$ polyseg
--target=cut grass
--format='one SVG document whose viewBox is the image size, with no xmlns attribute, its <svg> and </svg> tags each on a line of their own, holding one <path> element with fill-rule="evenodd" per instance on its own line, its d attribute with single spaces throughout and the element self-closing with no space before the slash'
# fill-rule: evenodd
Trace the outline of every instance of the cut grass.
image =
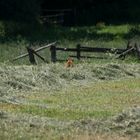
<svg viewBox="0 0 140 140">
<path fill-rule="evenodd" d="M 99 82 L 99 83 L 86 86 L 79 87 L 69 88 L 65 90 L 58 91 L 53 94 L 43 93 L 37 93 L 39 92 L 32 94 L 30 93 L 24 97 L 28 103 L 24 105 L 15 105 L 3 103 L 1 103 L 1 109 L 9 111 L 12 111 L 21 113 L 25 113 L 35 115 L 48 117 L 56 119 L 65 120 L 74 120 L 85 119 L 89 118 L 104 119 L 112 116 L 126 108 L 136 105 L 140 105 L 140 93 L 139 95 L 140 87 L 140 79 L 131 79 L 130 77 L 130 79 L 118 81 Z"/>
<path fill-rule="evenodd" d="M 79 122 L 78 125 L 82 121 L 86 128 L 91 123 L 87 120 L 97 120 L 101 121 L 108 119 L 113 116 L 130 107 L 136 106 L 140 106 L 140 93 L 139 95 L 140 87 L 140 78 L 129 78 L 127 79 L 108 81 L 102 81 L 95 83 L 91 83 L 87 85 L 79 86 L 71 86 L 66 89 L 62 89 L 58 91 L 45 92 L 26 92 L 25 94 L 21 93 L 14 95 L 15 103 L 14 101 L 6 103 L 1 101 L 0 106 L 1 113 L 0 114 L 1 119 L 0 134 L 0 138 L 5 139 L 30 139 L 55 139 L 53 140 L 62 139 L 69 140 L 73 139 L 77 140 L 84 139 L 86 140 L 91 139 L 99 140 L 110 139 L 121 139 L 123 140 L 134 139 L 138 140 L 139 138 L 132 135 L 119 136 L 119 134 L 115 132 L 111 131 L 108 133 L 103 132 L 99 133 L 95 132 L 98 126 L 90 125 L 95 127 L 92 131 L 87 129 L 83 133 L 81 128 L 77 125 L 71 128 L 70 124 L 74 122 Z M 9 117 L 2 117 L 2 112 L 7 112 L 9 115 Z M 52 121 L 45 121 L 45 119 L 49 119 Z M 14 117 L 9 114 L 14 114 Z"/>
</svg>

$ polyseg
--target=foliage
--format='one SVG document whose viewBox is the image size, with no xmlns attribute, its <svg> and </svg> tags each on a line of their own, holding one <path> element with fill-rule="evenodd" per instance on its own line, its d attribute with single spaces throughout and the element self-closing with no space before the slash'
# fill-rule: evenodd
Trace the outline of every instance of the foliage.
<svg viewBox="0 0 140 140">
<path fill-rule="evenodd" d="M 38 29 L 39 22 L 40 8 L 40 1 L 38 0 L 28 0 L 30 1 L 24 0 L 21 1 L 17 0 L 1 0 L 0 3 L 0 37 L 11 37 L 11 36 L 15 37 L 18 35 L 28 35 L 36 29 Z"/>
<path fill-rule="evenodd" d="M 130 1 L 132 0 L 124 0 L 120 1 L 116 0 L 113 1 L 109 0 L 83 0 L 82 2 L 78 0 L 68 0 L 67 2 L 63 0 L 46 0 L 48 1 L 42 0 L 29 0 L 31 1 L 23 0 L 21 2 L 17 0 L 11 0 L 13 1 L 7 0 L 1 0 L 0 3 L 0 20 L 24 22 L 34 22 L 39 21 L 39 16 L 45 15 L 50 13 L 46 13 L 42 11 L 45 9 L 64 9 L 68 8 L 72 9 L 71 15 L 67 14 L 65 15 L 69 17 L 66 19 L 70 18 L 69 22 L 74 22 L 72 23 L 76 25 L 91 25 L 95 24 L 100 21 L 102 21 L 108 24 L 111 23 L 115 23 L 124 22 L 126 23 L 131 22 L 139 22 L 140 20 L 139 13 L 139 8 L 138 6 L 140 3 L 138 0 Z"/>
<path fill-rule="evenodd" d="M 20 1 L 16 0 L 1 0 L 0 3 L 0 19 L 3 20 L 8 20 L 24 22 L 34 22 L 35 19 L 36 21 L 39 14 L 39 9 L 40 5 L 39 4 L 39 0 L 29 0 L 31 1 L 24 0 Z"/>
<path fill-rule="evenodd" d="M 127 22 L 134 23 L 132 22 L 138 23 L 140 20 L 140 15 L 139 7 L 140 1 L 138 0 L 112 0 L 81 0 L 68 0 L 67 2 L 64 0 L 49 0 L 47 1 L 43 0 L 43 6 L 41 6 L 45 9 L 61 9 L 72 8 L 70 9 L 74 10 L 74 14 L 75 18 L 74 18 L 76 26 L 77 25 L 92 25 L 94 22 L 94 24 L 100 21 L 104 21 L 106 23 L 129 23 Z M 54 4 L 55 2 L 55 6 Z"/>
</svg>

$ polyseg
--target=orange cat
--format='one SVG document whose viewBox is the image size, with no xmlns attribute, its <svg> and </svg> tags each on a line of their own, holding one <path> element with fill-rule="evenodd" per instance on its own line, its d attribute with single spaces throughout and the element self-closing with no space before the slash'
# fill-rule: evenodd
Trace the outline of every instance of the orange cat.
<svg viewBox="0 0 140 140">
<path fill-rule="evenodd" d="M 67 69 L 69 67 L 73 67 L 73 59 L 72 58 L 68 58 L 66 64 Z"/>
</svg>

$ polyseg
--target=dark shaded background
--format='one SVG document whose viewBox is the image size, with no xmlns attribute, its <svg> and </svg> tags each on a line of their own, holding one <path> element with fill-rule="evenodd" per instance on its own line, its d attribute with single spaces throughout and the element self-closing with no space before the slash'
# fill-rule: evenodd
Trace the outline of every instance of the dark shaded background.
<svg viewBox="0 0 140 140">
<path fill-rule="evenodd" d="M 101 21 L 105 21 L 103 22 L 109 23 L 132 22 L 139 22 L 140 20 L 140 0 L 21 0 L 23 1 L 17 0 L 0 0 L 0 20 L 11 20 L 25 22 L 33 22 L 37 21 L 40 15 L 48 14 L 46 12 L 42 12 L 43 9 L 68 9 L 68 8 L 72 9 L 71 17 L 69 17 L 73 23 L 73 21 L 78 25 L 87 25 L 95 23 Z"/>
</svg>

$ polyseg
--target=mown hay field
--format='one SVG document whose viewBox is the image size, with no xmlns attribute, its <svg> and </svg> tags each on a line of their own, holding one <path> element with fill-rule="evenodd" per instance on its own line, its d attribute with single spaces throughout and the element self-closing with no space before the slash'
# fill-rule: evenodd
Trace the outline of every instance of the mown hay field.
<svg viewBox="0 0 140 140">
<path fill-rule="evenodd" d="M 1 77 L 0 92 L 1 97 L 0 100 L 0 118 L 1 124 L 0 135 L 1 139 L 83 139 L 112 139 L 113 136 L 117 139 L 130 139 L 132 138 L 139 139 L 139 130 L 140 122 L 139 118 L 140 114 L 140 83 L 139 64 L 123 64 L 111 63 L 99 65 L 99 64 L 94 65 L 86 63 L 84 64 L 77 64 L 72 68 L 65 68 L 63 64 L 56 63 L 58 64 L 51 64 L 36 66 L 15 66 L 1 65 L 0 70 L 0 79 Z"/>
<path fill-rule="evenodd" d="M 99 47 L 126 48 L 128 40 L 131 40 L 134 46 L 135 42 L 139 43 L 139 30 L 138 26 L 126 25 L 117 25 L 113 26 L 109 25 L 98 29 L 96 26 L 86 27 L 62 27 L 50 28 L 42 35 L 38 34 L 29 38 L 23 38 L 19 35 L 15 40 L 1 41 L 0 44 L 0 139 L 6 140 L 25 139 L 45 139 L 76 140 L 92 140 L 130 140 L 134 139 L 139 140 L 140 138 L 139 131 L 140 133 L 140 66 L 138 58 L 131 56 L 127 56 L 125 60 L 121 60 L 115 59 L 115 56 L 111 54 L 105 54 L 106 59 L 81 60 L 81 61 L 74 60 L 74 67 L 70 68 L 65 68 L 65 61 L 60 63 L 59 62 L 46 64 L 37 59 L 38 63 L 36 66 L 30 65 L 28 58 L 23 59 L 16 62 L 10 62 L 13 58 L 26 52 L 26 48 L 30 43 L 35 48 L 36 48 L 53 41 L 59 41 L 58 46 L 63 47 L 74 48 L 79 42 L 87 46 Z M 67 54 L 59 52 L 57 55 L 58 59 L 66 60 L 67 57 L 72 54 Z M 49 50 L 46 50 L 39 53 L 46 58 L 48 61 L 50 58 Z M 85 56 L 90 54 L 81 54 Z M 99 57 L 102 54 L 98 54 Z"/>
</svg>

